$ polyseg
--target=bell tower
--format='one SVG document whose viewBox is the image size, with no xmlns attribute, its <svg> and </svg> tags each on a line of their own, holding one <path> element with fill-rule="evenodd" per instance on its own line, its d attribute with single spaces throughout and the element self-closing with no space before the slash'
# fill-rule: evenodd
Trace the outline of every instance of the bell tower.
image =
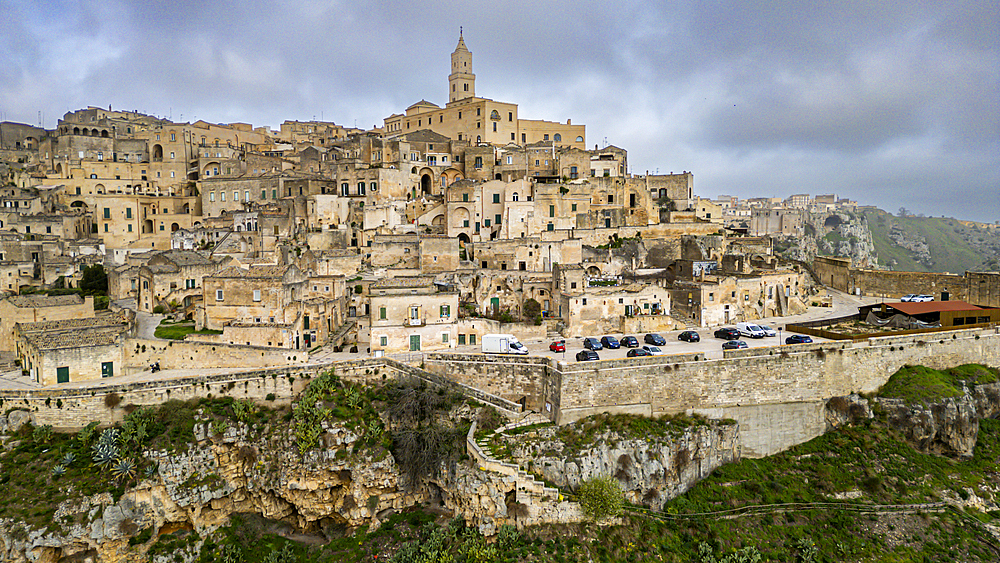
<svg viewBox="0 0 1000 563">
<path fill-rule="evenodd" d="M 472 54 L 467 48 L 460 27 L 460 35 L 458 44 L 451 56 L 451 73 L 449 77 L 449 102 L 453 102 L 467 98 L 475 97 L 475 76 L 472 72 Z"/>
</svg>

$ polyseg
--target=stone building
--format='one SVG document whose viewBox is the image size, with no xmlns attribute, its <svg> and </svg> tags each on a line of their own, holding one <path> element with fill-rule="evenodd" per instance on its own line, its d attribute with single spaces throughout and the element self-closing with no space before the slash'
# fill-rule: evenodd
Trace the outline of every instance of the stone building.
<svg viewBox="0 0 1000 563">
<path fill-rule="evenodd" d="M 38 294 L 30 295 L 16 295 L 0 300 L 0 351 L 7 352 L 15 350 L 17 338 L 14 328 L 17 323 L 30 323 L 46 321 L 57 321 L 75 319 L 91 318 L 95 316 L 93 297 L 89 296 L 85 298 L 77 294 L 51 296 Z"/>
<path fill-rule="evenodd" d="M 408 107 L 403 114 L 394 114 L 384 119 L 382 130 L 383 135 L 403 134 L 420 129 L 428 129 L 456 141 L 466 141 L 473 145 L 486 144 L 501 145 L 513 142 L 523 145 L 540 142 L 548 142 L 580 148 L 585 148 L 585 126 L 573 125 L 569 120 L 564 124 L 555 122 L 520 119 L 517 104 L 502 102 L 475 96 L 475 76 L 472 71 L 472 55 L 460 34 L 459 42 L 451 57 L 451 73 L 448 80 L 448 103 L 443 107 L 428 101 L 422 100 Z"/>
<path fill-rule="evenodd" d="M 386 278 L 378 281 L 370 286 L 370 347 L 373 352 L 380 351 L 384 353 L 437 350 L 453 348 L 456 342 L 459 299 L 458 292 L 435 285 L 432 276 Z"/>
<path fill-rule="evenodd" d="M 203 278 L 214 273 L 219 267 L 219 263 L 197 252 L 182 250 L 168 250 L 154 256 L 144 265 L 139 268 L 137 275 L 137 310 L 150 313 L 158 306 L 172 307 L 175 305 L 183 310 L 189 308 L 201 299 L 202 295 L 201 287 Z"/>
<path fill-rule="evenodd" d="M 17 356 L 29 377 L 44 386 L 112 377 L 123 372 L 123 353 L 122 346 L 131 329 L 131 323 L 127 317 L 117 314 L 103 314 L 97 317 L 16 323 L 14 328 Z"/>
</svg>

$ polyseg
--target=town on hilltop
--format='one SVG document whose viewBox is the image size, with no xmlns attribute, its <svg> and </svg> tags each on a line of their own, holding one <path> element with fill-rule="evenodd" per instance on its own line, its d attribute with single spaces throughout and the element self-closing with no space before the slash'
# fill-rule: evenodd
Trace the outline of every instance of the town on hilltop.
<svg viewBox="0 0 1000 563">
<path fill-rule="evenodd" d="M 65 114 L 54 129 L 0 122 L 0 498 L 0 560 L 30 561 L 261 561 L 295 561 L 288 550 L 332 549 L 309 561 L 452 561 L 432 554 L 474 544 L 491 555 L 454 561 L 501 561 L 527 526 L 568 526 L 544 537 L 568 537 L 567 551 L 588 555 L 544 560 L 634 561 L 645 548 L 623 539 L 622 559 L 606 558 L 604 528 L 618 522 L 666 554 L 682 545 L 702 561 L 732 561 L 712 556 L 721 537 L 706 522 L 745 526 L 742 552 L 776 539 L 782 557 L 813 561 L 801 514 L 818 514 L 814 537 L 835 542 L 840 561 L 866 561 L 890 537 L 919 543 L 916 532 L 889 534 L 878 518 L 912 516 L 942 530 L 930 547 L 970 544 L 953 532 L 995 526 L 1000 491 L 995 472 L 960 482 L 952 471 L 995 467 L 1000 389 L 1000 271 L 912 272 L 880 269 L 864 213 L 883 214 L 832 194 L 748 199 L 697 196 L 693 171 L 633 174 L 625 148 L 589 143 L 582 123 L 523 119 L 516 104 L 477 96 L 471 51 L 459 35 L 443 106 L 421 99 L 369 131 L 322 121 L 285 121 L 278 130 L 241 123 L 177 122 L 133 111 L 92 106 Z M 931 262 L 930 247 L 880 215 L 883 229 Z M 517 553 L 517 561 L 535 561 L 546 538 Z M 387 536 L 409 540 L 391 559 Z M 694 486 L 707 478 L 711 495 L 700 501 Z M 963 231 L 989 247 L 977 224 Z M 974 452 L 981 420 L 988 446 Z M 865 536 L 853 522 L 882 526 Z M 946 464 L 914 455 L 955 457 Z M 432 523 L 448 515 L 447 533 Z"/>
<path fill-rule="evenodd" d="M 15 386 L 42 387 L 163 371 L 296 365 L 311 361 L 433 352 L 478 352 L 486 334 L 511 334 L 542 354 L 552 341 L 618 334 L 654 334 L 754 321 L 778 325 L 835 302 L 831 289 L 861 297 L 943 292 L 976 305 L 997 306 L 996 275 L 958 276 L 925 284 L 905 277 L 858 287 L 850 265 L 819 257 L 816 264 L 778 259 L 772 236 L 802 236 L 807 212 L 854 210 L 858 203 L 828 195 L 746 199 L 724 196 L 711 200 L 695 196 L 694 173 L 632 174 L 625 148 L 587 144 L 585 125 L 521 118 L 517 104 L 477 96 L 471 54 L 462 36 L 452 54 L 446 105 L 423 100 L 385 118 L 381 127 L 365 130 L 319 121 L 285 121 L 277 131 L 244 123 L 178 123 L 137 112 L 93 107 L 64 114 L 53 131 L 8 121 L 0 124 L 2 192 L 0 267 L 0 355 Z M 72 290 L 87 287 L 106 274 L 106 298 Z M 178 347 L 157 348 L 157 333 L 177 341 Z"/>
</svg>

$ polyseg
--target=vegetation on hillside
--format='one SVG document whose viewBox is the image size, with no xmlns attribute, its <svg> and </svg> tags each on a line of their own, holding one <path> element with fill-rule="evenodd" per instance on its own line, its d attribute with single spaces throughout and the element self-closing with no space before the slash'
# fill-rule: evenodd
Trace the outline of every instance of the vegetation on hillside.
<svg viewBox="0 0 1000 563">
<path fill-rule="evenodd" d="M 879 391 L 878 397 L 902 399 L 911 404 L 922 403 L 932 403 L 942 399 L 962 396 L 962 381 L 968 386 L 997 382 L 1000 378 L 1000 370 L 976 364 L 968 364 L 945 370 L 937 370 L 921 366 L 905 366 L 892 375 Z"/>
<path fill-rule="evenodd" d="M 960 274 L 968 270 L 979 271 L 1000 269 L 1000 228 L 985 228 L 965 223 L 956 219 L 943 217 L 896 216 L 881 210 L 867 210 L 864 212 L 880 264 L 898 271 L 948 272 Z M 927 255 L 904 247 L 893 240 L 891 233 L 894 227 L 906 237 L 926 245 Z"/>
</svg>

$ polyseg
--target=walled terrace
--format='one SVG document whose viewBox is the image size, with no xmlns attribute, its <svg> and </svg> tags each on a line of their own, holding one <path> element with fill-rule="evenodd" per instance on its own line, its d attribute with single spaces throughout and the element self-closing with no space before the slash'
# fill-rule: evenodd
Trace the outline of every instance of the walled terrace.
<svg viewBox="0 0 1000 563">
<path fill-rule="evenodd" d="M 419 368 L 384 357 L 325 364 L 309 364 L 277 368 L 257 368 L 217 374 L 119 384 L 95 382 L 94 386 L 0 391 L 3 411 L 20 408 L 31 411 L 35 424 L 67 430 L 79 429 L 90 422 L 114 423 L 123 417 L 125 405 L 154 405 L 173 399 L 227 396 L 270 404 L 288 402 L 303 389 L 313 375 L 330 368 L 344 380 L 361 383 L 402 376 L 420 378 L 432 384 L 453 386 L 466 394 L 509 413 L 533 410 L 562 425 L 596 413 L 630 413 L 651 416 L 680 413 L 693 413 L 739 421 L 742 455 L 751 457 L 769 455 L 818 436 L 825 431 L 824 405 L 828 398 L 858 392 L 875 392 L 898 368 L 911 363 L 940 369 L 973 362 L 1000 367 L 1000 328 L 945 331 L 929 334 L 877 337 L 861 341 L 793 345 L 726 351 L 724 359 L 708 360 L 700 353 L 576 363 L 567 363 L 548 358 L 434 353 L 424 355 Z"/>
</svg>

